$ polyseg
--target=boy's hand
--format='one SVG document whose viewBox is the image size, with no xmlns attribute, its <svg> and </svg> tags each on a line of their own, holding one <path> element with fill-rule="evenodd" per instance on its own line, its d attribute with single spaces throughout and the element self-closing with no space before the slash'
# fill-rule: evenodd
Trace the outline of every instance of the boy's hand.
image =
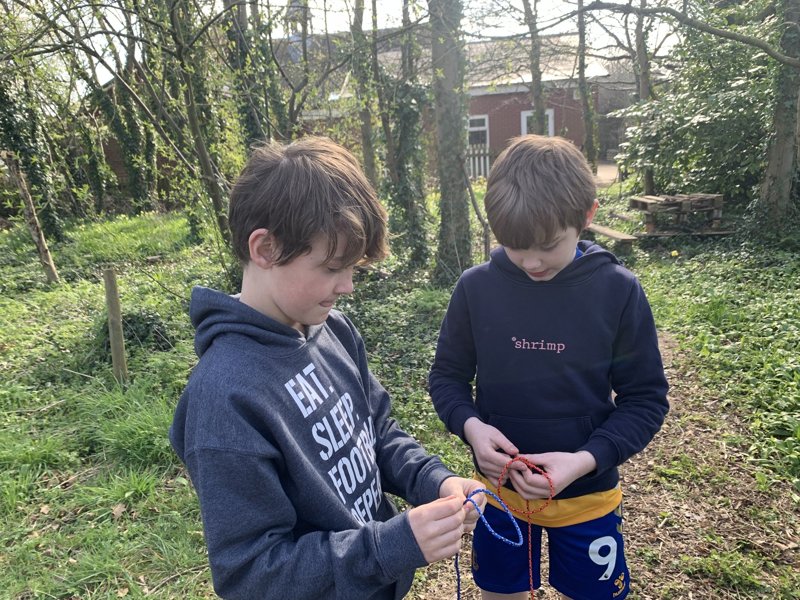
<svg viewBox="0 0 800 600">
<path fill-rule="evenodd" d="M 451 557 L 458 553 L 461 547 L 461 537 L 464 530 L 464 522 L 466 513 L 462 505 L 463 499 L 456 496 L 449 496 L 408 510 L 408 517 L 412 532 L 427 562 L 432 563 L 445 558 Z"/>
<path fill-rule="evenodd" d="M 464 503 L 469 495 L 475 491 L 484 488 L 483 484 L 479 481 L 457 477 L 449 477 L 442 482 L 439 492 L 440 497 L 454 496 L 460 499 L 465 512 L 465 519 L 463 524 L 465 533 L 473 531 L 482 512 L 486 503 L 486 498 L 484 494 L 477 494 L 471 498 L 479 506 L 480 513 L 471 502 Z"/>
<path fill-rule="evenodd" d="M 555 494 L 559 493 L 578 478 L 591 472 L 596 468 L 596 461 L 590 453 L 585 451 L 575 453 L 563 452 L 554 452 L 538 454 L 520 455 L 545 470 L 553 484 Z M 550 497 L 550 487 L 546 477 L 525 467 L 525 470 L 509 469 L 509 476 L 515 490 L 524 498 L 529 500 L 546 498 Z"/>
<path fill-rule="evenodd" d="M 464 435 L 473 450 L 480 472 L 495 484 L 500 476 L 506 463 L 520 451 L 496 428 L 483 422 L 476 417 L 471 417 L 464 423 Z"/>
</svg>

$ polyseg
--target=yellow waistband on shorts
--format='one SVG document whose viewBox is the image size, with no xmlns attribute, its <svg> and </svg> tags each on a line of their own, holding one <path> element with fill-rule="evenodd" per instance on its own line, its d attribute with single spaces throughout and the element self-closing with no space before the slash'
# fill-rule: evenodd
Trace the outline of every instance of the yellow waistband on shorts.
<svg viewBox="0 0 800 600">
<path fill-rule="evenodd" d="M 531 515 L 524 515 L 527 511 L 536 509 L 547 500 L 533 500 L 529 501 L 526 508 L 526 500 L 513 490 L 503 487 L 499 494 L 496 485 L 477 472 L 474 477 L 483 483 L 487 489 L 501 497 L 503 501 L 511 510 L 514 516 L 524 521 L 529 521 L 536 525 L 547 527 L 560 527 L 590 521 L 606 515 L 613 511 L 620 505 L 622 498 L 622 493 L 619 485 L 610 490 L 592 493 L 572 498 L 552 500 L 548 506 L 541 511 Z M 497 508 L 503 509 L 493 497 L 487 495 L 487 501 Z"/>
</svg>

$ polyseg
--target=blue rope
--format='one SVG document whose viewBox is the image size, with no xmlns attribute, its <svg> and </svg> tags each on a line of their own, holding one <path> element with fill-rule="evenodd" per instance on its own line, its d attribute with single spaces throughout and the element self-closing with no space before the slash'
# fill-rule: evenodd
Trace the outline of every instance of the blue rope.
<svg viewBox="0 0 800 600">
<path fill-rule="evenodd" d="M 469 494 L 464 503 L 470 502 L 478 512 L 480 520 L 482 521 L 491 535 L 502 542 L 514 547 L 521 547 L 524 541 L 522 533 L 516 519 L 507 505 L 493 492 L 487 489 L 478 489 Z M 487 494 L 496 500 L 509 517 L 516 531 L 518 537 L 518 541 L 511 540 L 499 534 L 491 527 L 477 503 L 471 498 L 480 493 Z M 456 573 L 457 591 L 457 599 L 460 600 L 461 596 L 461 582 L 459 566 L 459 554 L 457 553 L 454 558 L 454 564 Z"/>
</svg>

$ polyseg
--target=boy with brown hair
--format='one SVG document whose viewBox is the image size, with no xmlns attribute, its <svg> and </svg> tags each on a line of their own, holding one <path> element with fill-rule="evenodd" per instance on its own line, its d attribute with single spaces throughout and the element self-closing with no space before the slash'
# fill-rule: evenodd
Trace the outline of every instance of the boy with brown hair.
<svg viewBox="0 0 800 600">
<path fill-rule="evenodd" d="M 186 465 L 198 494 L 215 591 L 224 598 L 259 599 L 397 599 L 409 591 L 415 568 L 457 553 L 463 532 L 473 530 L 478 514 L 465 497 L 482 486 L 476 481 L 457 477 L 431 456 L 390 417 L 390 398 L 369 370 L 364 345 L 352 322 L 332 307 L 341 295 L 352 293 L 354 265 L 383 258 L 386 253 L 386 214 L 351 153 L 327 139 L 310 137 L 285 146 L 270 143 L 254 151 L 232 191 L 229 216 L 234 252 L 244 265 L 241 295 L 232 296 L 202 287 L 193 289 L 190 312 L 196 331 L 195 347 L 200 359 L 179 402 L 170 432 L 172 446 Z M 417 506 L 399 515 L 386 493 L 394 494 Z"/>
<path fill-rule="evenodd" d="M 576 600 L 623 599 L 629 592 L 629 577 L 624 555 L 618 466 L 644 448 L 659 429 L 668 410 L 667 387 L 651 310 L 638 280 L 609 252 L 578 237 L 597 211 L 594 178 L 582 154 L 568 140 L 531 135 L 515 138 L 495 162 L 488 179 L 485 205 L 490 226 L 501 246 L 493 251 L 489 262 L 465 271 L 456 285 L 442 325 L 428 385 L 435 408 L 448 429 L 470 445 L 479 476 L 488 489 L 497 492 L 497 482 L 503 476 L 501 496 L 524 523 L 531 523 L 532 542 L 517 548 L 501 543 L 481 526 L 473 536 L 473 575 L 484 599 L 527 598 L 527 589 L 540 587 L 539 565 L 542 529 L 549 535 L 549 582 L 566 598 Z M 512 524 L 491 497 L 485 515 L 497 533 L 513 539 Z M 544 473 L 528 468 L 518 457 L 542 468 Z"/>
</svg>

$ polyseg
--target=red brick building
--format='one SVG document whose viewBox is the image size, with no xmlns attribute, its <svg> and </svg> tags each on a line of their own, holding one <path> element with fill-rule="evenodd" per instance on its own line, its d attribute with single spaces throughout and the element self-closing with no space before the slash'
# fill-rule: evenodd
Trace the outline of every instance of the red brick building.
<svg viewBox="0 0 800 600">
<path fill-rule="evenodd" d="M 491 162 L 505 147 L 510 138 L 531 132 L 532 105 L 530 68 L 527 48 L 520 41 L 468 44 L 468 119 L 469 169 L 474 176 L 485 175 Z M 577 83 L 576 60 L 576 35 L 543 37 L 541 66 L 546 108 L 546 135 L 561 135 L 581 147 L 584 139 L 583 113 Z M 604 67 L 595 61 L 587 65 L 587 76 L 596 110 L 598 105 L 599 84 L 609 75 Z"/>
</svg>

